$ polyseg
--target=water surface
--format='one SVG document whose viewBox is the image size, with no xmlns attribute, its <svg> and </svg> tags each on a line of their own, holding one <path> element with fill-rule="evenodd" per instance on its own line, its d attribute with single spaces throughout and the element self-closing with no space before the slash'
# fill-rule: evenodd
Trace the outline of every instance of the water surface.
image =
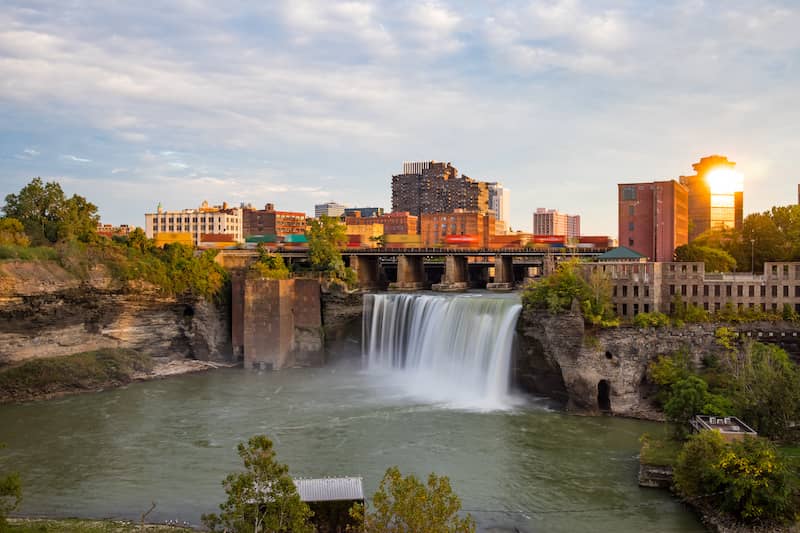
<svg viewBox="0 0 800 533">
<path fill-rule="evenodd" d="M 704 531 L 694 515 L 664 491 L 641 489 L 636 485 L 638 438 L 643 431 L 661 431 L 657 424 L 608 417 L 592 418 L 571 416 L 546 409 L 541 402 L 529 401 L 509 411 L 470 412 L 414 399 L 392 377 L 363 373 L 357 361 L 334 367 L 261 373 L 232 369 L 135 384 L 125 388 L 29 404 L 0 406 L 0 441 L 7 442 L 2 468 L 12 467 L 22 474 L 25 492 L 21 514 L 136 518 L 155 501 L 154 520 L 179 519 L 198 525 L 200 514 L 214 510 L 223 497 L 221 479 L 240 467 L 235 444 L 261 432 L 274 440 L 279 459 L 297 476 L 361 475 L 368 495 L 374 492 L 385 469 L 393 464 L 424 477 L 430 471 L 449 476 L 466 509 L 472 510 L 482 529 L 497 527 L 542 532 L 571 532 Z"/>
</svg>

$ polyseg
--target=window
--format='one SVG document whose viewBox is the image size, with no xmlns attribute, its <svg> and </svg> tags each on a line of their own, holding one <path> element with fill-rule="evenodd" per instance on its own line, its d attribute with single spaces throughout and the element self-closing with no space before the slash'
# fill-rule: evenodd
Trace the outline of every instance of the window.
<svg viewBox="0 0 800 533">
<path fill-rule="evenodd" d="M 627 201 L 636 200 L 637 197 L 636 192 L 636 188 L 632 186 L 627 186 L 622 188 L 622 200 Z"/>
<path fill-rule="evenodd" d="M 627 316 L 628 312 L 627 304 L 622 303 L 622 314 L 623 316 Z"/>
<path fill-rule="evenodd" d="M 628 245 L 632 247 L 633 245 L 634 247 L 634 240 L 631 238 L 629 238 L 628 241 Z"/>
<path fill-rule="evenodd" d="M 721 290 L 719 285 L 716 285 L 714 288 L 714 296 L 716 297 L 720 297 L 721 293 Z"/>
<path fill-rule="evenodd" d="M 698 287 L 697 285 L 693 285 L 692 288 L 692 296 L 697 297 L 698 295 Z"/>
<path fill-rule="evenodd" d="M 634 216 L 634 213 L 635 209 L 634 205 L 629 205 L 628 210 L 629 217 L 630 216 Z"/>
<path fill-rule="evenodd" d="M 644 306 L 644 311 L 645 313 L 649 313 L 650 312 L 650 308 L 649 304 L 645 303 Z M 800 306 L 800 304 L 797 305 Z"/>
<path fill-rule="evenodd" d="M 795 286 L 795 297 L 800 297 L 800 286 Z"/>
<path fill-rule="evenodd" d="M 638 303 L 634 303 L 633 306 L 633 313 L 635 317 L 638 313 L 639 315 L 639 305 Z"/>
<path fill-rule="evenodd" d="M 708 285 L 704 285 L 703 288 L 703 294 L 705 297 L 709 296 L 709 287 Z"/>
<path fill-rule="evenodd" d="M 763 285 L 761 285 L 760 288 L 760 295 L 761 297 L 765 297 L 766 295 L 766 287 Z"/>
<path fill-rule="evenodd" d="M 732 286 L 730 285 L 726 285 L 726 295 L 727 297 L 731 297 L 732 295 Z"/>
<path fill-rule="evenodd" d="M 649 286 L 645 285 L 647 286 L 644 286 L 644 295 L 645 297 L 649 297 L 650 296 L 649 292 Z"/>
<path fill-rule="evenodd" d="M 788 297 L 789 295 L 789 286 L 783 286 L 783 295 L 784 297 Z"/>
<path fill-rule="evenodd" d="M 614 286 L 613 288 L 612 295 L 613 297 L 617 297 L 617 286 Z"/>
<path fill-rule="evenodd" d="M 633 286 L 633 296 L 636 298 L 640 297 L 639 296 L 639 286 Z"/>
<path fill-rule="evenodd" d="M 686 285 L 682 285 L 681 288 L 681 294 L 682 296 L 686 296 L 687 294 L 687 287 Z"/>
<path fill-rule="evenodd" d="M 749 287 L 749 297 L 753 298 L 755 295 L 755 286 L 751 285 Z"/>
<path fill-rule="evenodd" d="M 698 273 L 698 266 L 699 265 L 696 264 L 692 265 L 692 271 L 696 273 L 697 271 Z"/>
<path fill-rule="evenodd" d="M 634 231 L 634 222 L 630 221 L 632 222 L 629 222 L 628 227 L 629 231 Z"/>
<path fill-rule="evenodd" d="M 737 288 L 737 296 L 739 297 L 743 297 L 743 287 L 742 285 L 738 285 Z"/>
<path fill-rule="evenodd" d="M 675 285 L 670 285 L 669 288 L 669 293 L 671 296 L 675 294 Z"/>
<path fill-rule="evenodd" d="M 778 293 L 777 291 L 778 287 L 776 286 L 772 286 L 771 289 L 771 296 L 773 297 L 777 297 Z"/>
<path fill-rule="evenodd" d="M 627 297 L 627 285 L 623 285 L 622 288 L 622 298 Z"/>
</svg>

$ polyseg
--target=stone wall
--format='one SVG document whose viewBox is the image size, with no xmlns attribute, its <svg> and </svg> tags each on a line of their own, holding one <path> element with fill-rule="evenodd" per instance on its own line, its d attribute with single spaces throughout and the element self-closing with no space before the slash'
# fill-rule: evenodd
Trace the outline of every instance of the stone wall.
<svg viewBox="0 0 800 533">
<path fill-rule="evenodd" d="M 548 313 L 526 310 L 521 315 L 518 327 L 520 335 L 520 348 L 516 363 L 517 380 L 526 390 L 564 400 L 569 410 L 588 413 L 599 413 L 604 411 L 626 416 L 659 419 L 661 416 L 652 404 L 653 385 L 647 379 L 647 364 L 659 355 L 667 355 L 686 348 L 699 366 L 704 355 L 721 351 L 714 340 L 718 324 L 695 324 L 677 328 L 643 328 L 624 327 L 599 330 L 585 330 L 581 315 L 576 312 L 553 316 Z"/>
<path fill-rule="evenodd" d="M 231 359 L 229 311 L 226 304 L 215 304 L 193 296 L 167 297 L 152 285 L 123 286 L 113 281 L 103 268 L 95 267 L 86 279 L 79 279 L 53 262 L 0 262 L 0 366 L 38 357 L 59 356 L 102 348 L 131 348 L 157 357 L 186 358 L 213 361 L 226 361 Z"/>
</svg>

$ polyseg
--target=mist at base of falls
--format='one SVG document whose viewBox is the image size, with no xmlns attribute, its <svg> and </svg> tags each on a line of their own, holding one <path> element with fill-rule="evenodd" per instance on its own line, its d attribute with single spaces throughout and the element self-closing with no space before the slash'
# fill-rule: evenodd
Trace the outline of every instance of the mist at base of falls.
<svg viewBox="0 0 800 533">
<path fill-rule="evenodd" d="M 421 294 L 370 294 L 365 296 L 362 329 L 362 356 L 367 371 L 389 379 L 404 390 L 409 396 L 459 409 L 498 410 L 512 408 L 516 402 L 510 392 L 512 352 L 517 319 L 522 308 L 517 298 L 472 294 L 452 296 Z"/>
</svg>

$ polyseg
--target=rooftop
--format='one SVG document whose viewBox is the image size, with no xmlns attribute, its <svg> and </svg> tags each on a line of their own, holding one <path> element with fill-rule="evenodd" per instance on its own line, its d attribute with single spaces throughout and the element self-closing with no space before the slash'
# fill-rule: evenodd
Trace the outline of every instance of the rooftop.
<svg viewBox="0 0 800 533">
<path fill-rule="evenodd" d="M 293 479 L 301 500 L 305 502 L 334 501 L 351 500 L 364 500 L 362 481 L 362 477 L 345 477 L 341 478 Z"/>
</svg>

